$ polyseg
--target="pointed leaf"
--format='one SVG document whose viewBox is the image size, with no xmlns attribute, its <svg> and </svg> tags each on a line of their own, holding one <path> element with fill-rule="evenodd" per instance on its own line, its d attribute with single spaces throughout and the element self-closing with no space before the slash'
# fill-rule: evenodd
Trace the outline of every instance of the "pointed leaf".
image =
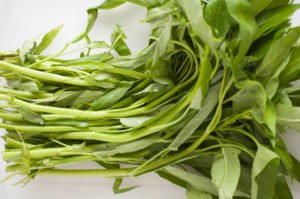
<svg viewBox="0 0 300 199">
<path fill-rule="evenodd" d="M 238 156 L 240 152 L 241 151 L 233 148 L 225 147 L 227 148 L 222 148 L 222 153 L 217 155 L 215 158 L 211 171 L 212 181 L 219 190 L 219 198 L 222 199 L 232 199 L 236 190 L 239 181 L 241 169 L 240 166 L 240 162 Z"/>
<path fill-rule="evenodd" d="M 45 50 L 53 41 L 63 26 L 64 25 L 61 25 L 57 27 L 46 34 L 45 35 L 42 40 L 37 47 L 35 53 L 38 54 L 39 54 Z"/>
</svg>

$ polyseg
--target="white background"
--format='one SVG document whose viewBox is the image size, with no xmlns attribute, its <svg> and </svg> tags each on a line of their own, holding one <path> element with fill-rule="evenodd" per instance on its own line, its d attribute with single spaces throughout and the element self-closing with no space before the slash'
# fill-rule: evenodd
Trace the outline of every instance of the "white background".
<svg viewBox="0 0 300 199">
<path fill-rule="evenodd" d="M 0 0 L 0 50 L 15 50 L 21 47 L 24 41 L 46 32 L 59 25 L 64 24 L 64 27 L 52 46 L 46 51 L 52 53 L 59 49 L 84 29 L 86 22 L 86 9 L 99 4 L 101 0 L 18 0 Z M 94 177 L 39 177 L 23 188 L 19 186 L 10 186 L 14 181 L 10 181 L 0 184 L 0 198 L 5 199 L 116 199 L 185 199 L 185 192 L 154 174 L 147 174 L 147 175 L 132 179 L 125 180 L 124 185 L 140 185 L 140 187 L 130 192 L 119 195 L 114 195 L 111 189 L 113 180 Z M 146 11 L 140 7 L 130 4 L 126 4 L 112 11 L 102 11 L 93 31 L 91 32 L 92 40 L 104 40 L 109 41 L 111 33 L 115 24 L 121 24 L 128 37 L 128 43 L 133 52 L 138 51 L 147 45 L 147 40 L 149 32 L 149 27 L 145 24 L 139 22 L 144 18 Z M 288 132 L 284 137 L 288 144 L 290 151 L 300 160 L 299 144 L 300 140 L 300 134 Z M 0 181 L 7 175 L 5 172 L 5 163 L 0 157 Z M 300 185 L 295 183 L 292 187 L 295 199 L 300 198 Z M 300 25 L 300 13 L 297 13 L 293 22 L 294 25 Z M 0 138 L 0 151 L 4 150 L 4 142 Z M 90 163 L 80 166 L 87 166 L 90 168 L 96 168 L 96 165 Z M 5 133 L 0 130 L 0 134 Z"/>
</svg>

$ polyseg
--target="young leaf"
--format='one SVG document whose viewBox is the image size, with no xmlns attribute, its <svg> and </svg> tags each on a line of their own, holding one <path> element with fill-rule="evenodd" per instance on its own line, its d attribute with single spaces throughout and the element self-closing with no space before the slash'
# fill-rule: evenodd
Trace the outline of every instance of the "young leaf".
<svg viewBox="0 0 300 199">
<path fill-rule="evenodd" d="M 45 35 L 42 40 L 41 43 L 40 42 L 36 48 L 35 53 L 38 54 L 39 54 L 45 50 L 52 42 L 63 26 L 64 25 L 61 25 L 57 27 L 46 34 Z"/>
<path fill-rule="evenodd" d="M 34 63 L 36 61 L 34 56 L 36 48 L 37 42 L 37 38 L 33 38 L 24 42 L 24 43 L 19 53 L 19 58 L 20 56 L 21 63 L 25 65 Z"/>
<path fill-rule="evenodd" d="M 88 15 L 88 19 L 86 27 L 84 32 L 83 32 L 78 36 L 74 39 L 73 38 L 72 43 L 76 43 L 80 41 L 86 37 L 89 33 L 93 27 L 95 23 L 98 16 L 98 11 L 99 7 L 94 7 L 87 10 Z"/>
<path fill-rule="evenodd" d="M 111 65 L 122 68 L 134 69 L 139 67 L 145 64 L 150 60 L 152 59 L 154 54 L 154 50 L 152 50 L 156 47 L 155 43 L 153 43 L 135 55 L 125 56 L 123 56 L 115 58 L 108 63 L 111 64 Z"/>
<path fill-rule="evenodd" d="M 222 153 L 217 155 L 216 156 L 211 171 L 212 181 L 219 191 L 219 198 L 222 199 L 232 199 L 236 190 L 239 180 L 241 170 L 240 166 L 240 162 L 238 156 L 240 152 L 241 151 L 233 148 L 224 147 L 226 148 L 222 148 Z"/>
<path fill-rule="evenodd" d="M 126 36 L 122 29 L 120 25 L 116 25 L 113 34 L 111 36 L 112 47 L 117 51 L 119 55 L 123 56 L 130 55 L 131 53 L 131 52 L 124 40 L 126 39 Z"/>
</svg>

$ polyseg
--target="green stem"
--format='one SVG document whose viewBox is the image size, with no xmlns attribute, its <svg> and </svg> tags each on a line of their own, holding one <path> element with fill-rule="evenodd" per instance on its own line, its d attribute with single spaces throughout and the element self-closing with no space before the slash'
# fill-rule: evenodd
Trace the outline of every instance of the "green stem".
<svg viewBox="0 0 300 199">
<path fill-rule="evenodd" d="M 64 83 L 73 85 L 82 86 L 93 86 L 93 85 L 83 80 L 74 78 L 67 77 L 50 73 L 40 71 L 24 67 L 13 64 L 8 63 L 3 61 L 0 61 L 0 68 L 8 69 L 15 72 L 19 74 L 26 75 L 35 78 L 48 81 L 60 83 Z"/>
<path fill-rule="evenodd" d="M 35 146 L 35 145 L 30 144 L 21 142 L 11 138 L 7 137 L 6 140 L 6 147 L 17 149 L 21 149 L 25 146 L 24 145 L 28 148 L 31 148 Z"/>
<path fill-rule="evenodd" d="M 0 87 L 0 93 L 3 94 L 7 94 L 14 95 L 19 97 L 28 98 L 43 98 L 52 97 L 53 95 L 54 94 L 44 93 L 33 93 L 25 91 L 16 90 L 2 87 Z"/>
<path fill-rule="evenodd" d="M 118 126 L 98 127 L 89 127 L 83 128 L 67 126 L 31 126 L 27 125 L 25 126 L 10 124 L 0 123 L 0 128 L 5 128 L 5 129 L 18 131 L 22 133 L 25 132 L 37 133 L 52 132 L 56 132 L 60 133 L 65 132 L 70 132 L 74 131 L 78 132 L 85 131 L 103 131 L 108 132 L 111 130 L 116 129 L 116 127 L 120 128 L 123 126 Z"/>
<path fill-rule="evenodd" d="M 69 170 L 49 169 L 45 169 L 38 172 L 38 175 L 54 175 L 73 176 L 91 176 L 108 178 L 125 177 L 130 177 L 127 175 L 131 172 L 132 168 L 124 168 L 122 169 L 101 169 L 95 170 L 97 169 L 85 170 Z"/>
</svg>

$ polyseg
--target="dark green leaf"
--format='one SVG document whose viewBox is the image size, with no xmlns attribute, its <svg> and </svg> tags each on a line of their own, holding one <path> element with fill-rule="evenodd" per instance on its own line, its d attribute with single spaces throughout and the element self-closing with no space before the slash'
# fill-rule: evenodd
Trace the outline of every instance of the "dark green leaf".
<svg viewBox="0 0 300 199">
<path fill-rule="evenodd" d="M 259 199 L 273 198 L 276 186 L 276 182 L 278 173 L 279 165 L 279 159 L 277 155 L 273 152 L 264 146 L 260 145 L 259 144 L 258 148 L 254 161 L 252 171 L 252 186 L 251 190 L 252 198 Z"/>
<path fill-rule="evenodd" d="M 275 195 L 274 199 L 293 199 L 293 197 L 290 189 L 288 185 L 284 176 L 278 176 L 277 179 Z"/>
<path fill-rule="evenodd" d="M 124 96 L 128 91 L 131 88 L 132 84 L 128 82 L 121 82 L 118 88 L 115 89 L 102 96 L 96 100 L 92 103 L 91 108 L 93 110 L 101 110 L 109 108 L 112 106 L 124 97 Z"/>
<path fill-rule="evenodd" d="M 277 68 L 281 65 L 286 58 L 292 47 L 298 39 L 299 38 L 300 30 L 299 28 L 295 28 L 290 31 L 283 37 L 273 42 L 263 61 L 257 69 L 256 74 L 261 77 L 264 77 L 272 75 L 276 69 Z"/>
<path fill-rule="evenodd" d="M 228 32 L 230 27 L 232 24 L 233 20 L 229 14 L 224 0 L 209 0 L 205 10 L 205 18 L 208 24 L 213 27 L 215 31 L 217 36 L 224 38 Z"/>
</svg>

